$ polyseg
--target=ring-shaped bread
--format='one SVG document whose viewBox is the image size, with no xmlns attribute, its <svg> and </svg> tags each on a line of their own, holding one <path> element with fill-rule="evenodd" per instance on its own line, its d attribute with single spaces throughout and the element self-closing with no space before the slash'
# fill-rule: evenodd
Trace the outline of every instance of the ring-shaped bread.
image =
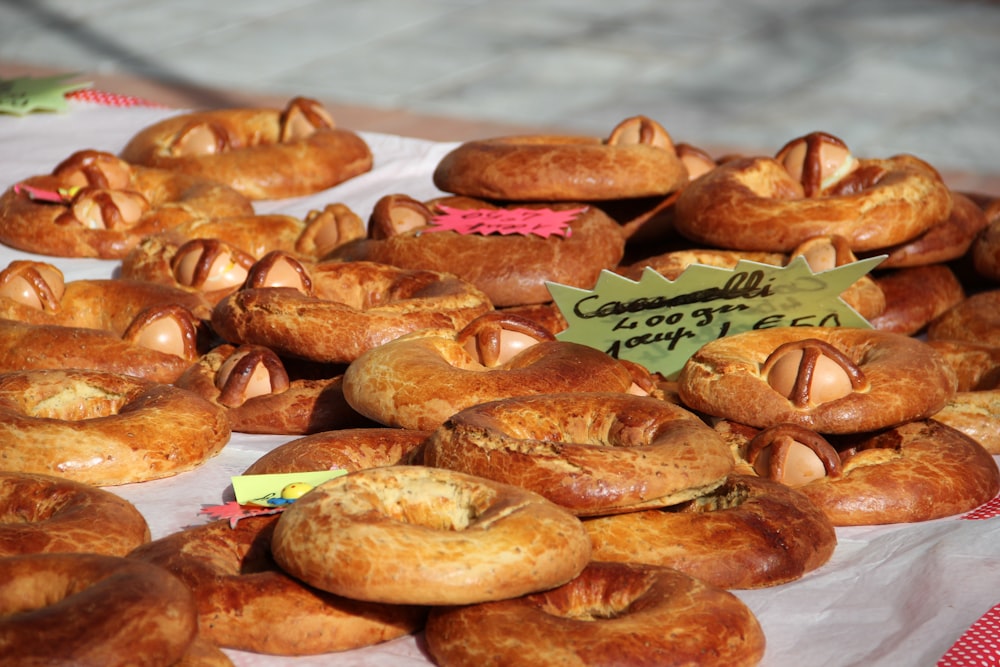
<svg viewBox="0 0 1000 667">
<path fill-rule="evenodd" d="M 976 341 L 966 341 L 944 338 L 940 339 L 927 339 L 928 344 L 942 356 L 956 374 L 958 392 L 971 392 L 996 389 L 1000 386 L 1000 346 Z"/>
<path fill-rule="evenodd" d="M 476 317 L 493 309 L 489 299 L 471 284 L 446 273 L 406 269 L 370 262 L 338 262 L 304 263 L 276 250 L 255 263 L 243 287 L 220 301 L 212 311 L 211 324 L 222 339 L 233 344 L 254 344 L 269 347 L 278 354 L 329 363 L 349 363 L 365 351 L 412 331 L 445 327 L 459 329 Z M 268 280 L 287 269 L 292 277 L 278 286 L 269 286 Z"/>
<path fill-rule="evenodd" d="M 288 575 L 275 564 L 270 554 L 270 545 L 277 516 L 245 517 L 232 527 L 226 519 L 188 528 L 150 542 L 129 554 L 129 559 L 158 566 L 176 576 L 193 591 L 202 635 L 221 647 L 270 655 L 302 656 L 349 650 L 371 645 L 409 634 L 422 626 L 427 610 L 411 606 L 379 604 L 354 600 L 317 590 Z"/>
<path fill-rule="evenodd" d="M 720 588 L 731 589 L 752 589 L 777 585 L 796 580 L 826 563 L 833 553 L 837 540 L 832 523 L 808 497 L 778 482 L 746 474 L 732 474 L 723 486 L 679 506 L 632 512 L 584 520 L 584 525 L 592 539 L 593 560 L 644 563 L 674 568 Z"/>
<path fill-rule="evenodd" d="M 50 263 L 27 260 L 14 260 L 0 271 L 0 318 L 11 319 L 38 324 L 49 324 L 107 330 L 123 335 L 141 314 L 146 316 L 151 309 L 176 307 L 186 309 L 191 315 L 192 321 L 208 320 L 213 305 L 202 296 L 176 287 L 139 280 L 119 279 L 83 279 L 64 281 L 62 271 Z"/>
<path fill-rule="evenodd" d="M 607 138 L 565 135 L 531 135 L 502 137 L 464 142 L 443 157 L 433 172 L 433 183 L 444 192 L 473 197 L 507 201 L 601 201 L 669 194 L 688 182 L 687 170 L 675 150 L 669 134 L 656 122 L 637 115 L 620 123 Z"/>
<path fill-rule="evenodd" d="M 239 288 L 245 280 L 252 264 L 270 252 L 281 250 L 310 261 L 318 261 L 339 245 L 365 235 L 365 222 L 342 204 L 329 204 L 320 211 L 310 211 L 304 219 L 278 214 L 223 218 L 205 218 L 192 221 L 144 238 L 121 261 L 121 278 L 163 284 L 201 293 L 214 304 L 227 294 Z"/>
<path fill-rule="evenodd" d="M 899 334 L 859 328 L 831 327 L 783 327 L 753 330 L 714 340 L 701 347 L 683 367 L 676 382 L 681 402 L 694 411 L 761 428 L 790 422 L 824 434 L 868 432 L 931 416 L 945 405 L 955 392 L 956 378 L 948 363 L 924 341 Z"/>
<path fill-rule="evenodd" d="M 911 240 L 896 246 L 880 249 L 872 254 L 887 254 L 887 258 L 878 265 L 879 270 L 909 266 L 920 266 L 951 261 L 961 258 L 967 253 L 988 224 L 987 217 L 981 208 L 970 198 L 957 192 L 952 192 L 952 207 L 949 216 Z"/>
<path fill-rule="evenodd" d="M 848 154 L 845 165 L 855 167 L 846 174 L 841 172 L 824 183 L 820 179 L 822 169 L 829 161 L 820 149 L 825 145 L 835 145 L 847 152 L 840 140 L 819 132 L 791 141 L 774 158 L 762 156 L 739 158 L 723 163 L 684 187 L 675 204 L 674 228 L 683 236 L 695 242 L 723 248 L 778 252 L 786 252 L 812 236 L 839 235 L 848 239 L 851 249 L 859 253 L 893 246 L 909 241 L 947 218 L 952 208 L 951 192 L 935 170 L 921 159 L 906 154 L 883 159 L 856 159 Z M 785 156 L 808 145 L 804 166 L 799 158 L 800 180 L 785 166 Z"/>
<path fill-rule="evenodd" d="M 432 431 L 458 411 L 476 404 L 512 396 L 557 392 L 584 391 L 629 392 L 634 378 L 625 365 L 602 351 L 577 343 L 545 339 L 530 345 L 498 364 L 491 364 L 466 348 L 465 333 L 495 314 L 486 314 L 458 332 L 450 329 L 427 329 L 411 333 L 368 350 L 349 365 L 344 375 L 344 398 L 358 412 L 386 426 Z"/>
<path fill-rule="evenodd" d="M 0 375 L 0 457 L 8 471 L 48 474 L 99 486 L 117 485 L 166 477 L 193 469 L 219 452 L 229 439 L 230 431 L 224 411 L 190 392 L 170 385 L 151 382 L 120 374 L 68 369 L 15 372 Z"/>
<path fill-rule="evenodd" d="M 366 260 L 407 268 L 449 272 L 475 285 L 489 296 L 495 307 L 547 303 L 553 299 L 545 283 L 551 282 L 588 289 L 595 284 L 602 270 L 613 269 L 623 257 L 625 240 L 618 224 L 596 207 L 577 203 L 525 204 L 515 207 L 522 210 L 577 211 L 569 221 L 567 235 L 553 234 L 547 236 L 519 233 L 467 233 L 434 227 L 433 220 L 444 211 L 503 211 L 506 207 L 478 199 L 451 196 L 421 203 L 405 195 L 386 195 L 375 204 L 369 225 L 369 237 L 341 245 L 330 254 L 331 258 L 351 261 Z"/>
<path fill-rule="evenodd" d="M 301 435 L 329 430 L 374 425 L 371 421 L 357 413 L 346 401 L 343 394 L 343 365 L 327 366 L 294 360 L 283 360 L 269 348 L 253 345 L 234 346 L 224 343 L 212 349 L 197 360 L 174 382 L 175 386 L 191 391 L 225 410 L 232 431 L 243 433 Z"/>
<path fill-rule="evenodd" d="M 0 197 L 0 242 L 20 250 L 48 256 L 121 259 L 144 237 L 196 218 L 253 215 L 252 203 L 236 191 L 220 183 L 194 176 L 126 164 L 111 154 L 88 150 L 75 153 L 57 166 L 51 174 L 30 177 L 6 190 Z"/>
<path fill-rule="evenodd" d="M 538 665 L 563 665 L 577 667 L 645 666 L 650 667 L 747 667 L 759 664 L 765 652 L 765 635 L 752 611 L 736 595 L 669 568 L 632 563 L 591 563 L 576 579 L 555 589 L 514 599 L 459 607 L 432 608 L 425 631 L 428 648 L 437 665 L 450 666 L 534 667 Z"/>
<path fill-rule="evenodd" d="M 420 447 L 429 435 L 429 431 L 375 427 L 371 428 L 350 428 L 316 433 L 293 440 L 277 447 L 263 455 L 243 472 L 247 475 L 320 471 L 325 470 L 354 470 L 375 467 L 416 463 L 420 453 Z"/>
<path fill-rule="evenodd" d="M 703 495 L 721 485 L 734 467 L 731 452 L 720 436 L 697 416 L 678 405 L 652 397 L 618 393 L 573 392 L 543 394 L 502 399 L 471 406 L 447 419 L 428 439 L 423 454 L 424 464 L 453 470 L 527 488 L 579 516 L 596 516 L 673 505 Z"/>
<path fill-rule="evenodd" d="M 178 664 L 197 636 L 197 616 L 192 593 L 183 583 L 159 567 L 115 556 L 77 553 L 17 555 L 0 559 L 0 663 L 7 665 L 44 665 L 66 664 L 111 667 L 166 667 Z"/>
<path fill-rule="evenodd" d="M 825 512 L 835 526 L 870 525 L 927 521 L 970 511 L 992 499 L 1000 490 L 1000 472 L 994 459 L 981 444 L 959 431 L 933 419 L 913 421 L 874 433 L 828 438 L 839 459 L 837 469 L 796 487 Z M 752 440 L 747 450 L 755 448 Z M 791 437 L 799 439 L 793 430 Z"/>
<path fill-rule="evenodd" d="M 925 331 L 926 327 L 939 316 L 965 299 L 967 292 L 949 264 L 929 264 L 922 266 L 903 267 L 878 273 L 873 279 L 884 294 L 885 307 L 882 313 L 868 320 L 875 329 L 906 335 L 915 335 Z"/>
<path fill-rule="evenodd" d="M 61 552 L 84 552 L 120 556 L 149 541 L 150 533 L 146 520 L 132 504 L 119 496 L 95 486 L 53 476 L 2 471 L 0 475 L 0 557 L 22 554 Z"/>
<path fill-rule="evenodd" d="M 127 375 L 154 382 L 171 383 L 177 380 L 197 358 L 193 354 L 191 359 L 168 352 L 159 351 L 123 338 L 110 331 L 57 325 L 34 324 L 0 318 L 0 373 L 24 371 L 78 369 Z"/>
<path fill-rule="evenodd" d="M 374 161 L 370 149 L 358 134 L 335 126 L 334 120 L 319 102 L 308 98 L 298 97 L 290 100 L 285 109 L 261 108 L 220 109 L 182 113 L 155 123 L 141 130 L 130 139 L 119 155 L 130 163 L 162 168 L 224 183 L 252 199 L 281 199 L 306 195 L 325 190 L 370 170 Z"/>
<path fill-rule="evenodd" d="M 954 340 L 983 343 L 1000 347 L 1000 289 L 992 289 L 970 295 L 952 306 L 931 321 L 927 328 L 927 337 L 931 340 Z"/>
<path fill-rule="evenodd" d="M 590 542 L 578 518 L 529 490 L 453 471 L 410 465 L 360 469 L 324 483 L 305 494 L 283 512 L 273 535 L 272 549 L 276 562 L 290 574 L 318 588 L 354 599 L 399 604 L 436 605 L 466 604 L 514 597 L 558 586 L 576 577 L 590 559 Z"/>
</svg>

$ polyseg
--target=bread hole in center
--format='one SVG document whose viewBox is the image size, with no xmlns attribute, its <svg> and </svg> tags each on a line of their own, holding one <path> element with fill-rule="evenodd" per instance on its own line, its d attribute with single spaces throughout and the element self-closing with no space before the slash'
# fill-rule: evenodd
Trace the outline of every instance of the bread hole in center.
<svg viewBox="0 0 1000 667">
<path fill-rule="evenodd" d="M 464 530 L 477 521 L 496 502 L 496 493 L 487 486 L 430 481 L 400 486 L 386 486 L 377 490 L 376 509 L 381 513 L 398 522 L 421 526 L 435 530 L 454 531 Z"/>
<path fill-rule="evenodd" d="M 541 611 L 552 616 L 585 622 L 615 619 L 633 613 L 643 606 L 644 596 L 649 592 L 652 582 L 648 577 L 642 574 L 583 577 L 559 589 L 533 596 Z"/>
<path fill-rule="evenodd" d="M 34 391 L 27 392 L 21 396 L 22 408 L 25 414 L 32 418 L 53 419 L 68 421 L 80 421 L 116 415 L 127 402 L 127 396 L 84 382 L 73 382 L 64 385 L 39 387 Z"/>
</svg>

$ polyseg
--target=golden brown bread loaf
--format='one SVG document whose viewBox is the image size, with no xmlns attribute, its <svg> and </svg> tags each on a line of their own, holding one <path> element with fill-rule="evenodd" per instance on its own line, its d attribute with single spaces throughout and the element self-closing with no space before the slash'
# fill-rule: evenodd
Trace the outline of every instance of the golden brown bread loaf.
<svg viewBox="0 0 1000 667">
<path fill-rule="evenodd" d="M 876 329 L 906 335 L 913 335 L 923 332 L 931 321 L 966 298 L 965 290 L 952 269 L 947 264 L 930 264 L 925 266 L 904 267 L 881 272 L 874 278 L 885 297 L 885 310 L 879 315 L 868 320 Z"/>
<path fill-rule="evenodd" d="M 447 468 L 532 490 L 579 516 L 596 516 L 673 505 L 705 494 L 723 483 L 734 465 L 731 453 L 720 437 L 699 418 L 681 407 L 656 398 L 619 393 L 572 392 L 506 398 L 471 406 L 448 418 L 427 440 L 423 460 L 426 465 Z"/>
<path fill-rule="evenodd" d="M 221 300 L 212 311 L 212 327 L 225 341 L 235 344 L 254 344 L 268 347 L 279 354 L 328 363 L 349 363 L 363 352 L 414 330 L 445 327 L 459 329 L 476 317 L 492 309 L 488 298 L 472 285 L 449 274 L 432 271 L 399 268 L 371 262 L 325 262 L 307 265 L 277 251 L 256 262 L 244 287 Z M 276 266 L 289 266 L 299 283 L 284 283 L 280 286 L 266 286 L 269 275 Z"/>
<path fill-rule="evenodd" d="M 855 451 L 843 457 L 843 471 L 838 475 L 821 478 L 798 488 L 824 511 L 836 526 L 881 524 L 926 521 L 970 511 L 993 498 L 1000 489 L 1000 473 L 992 456 L 978 443 L 959 431 L 931 419 L 911 422 L 850 442 Z"/>
<path fill-rule="evenodd" d="M 177 387 L 191 391 L 223 409 L 234 432 L 300 435 L 333 429 L 374 425 L 371 421 L 357 413 L 345 400 L 342 387 L 343 367 L 306 364 L 294 360 L 284 361 L 268 348 L 254 345 L 237 346 L 222 344 L 208 352 L 191 365 L 174 383 Z"/>
<path fill-rule="evenodd" d="M 356 470 L 371 467 L 419 463 L 420 447 L 429 435 L 429 431 L 377 428 L 353 428 L 327 431 L 298 438 L 277 447 L 262 456 L 243 472 L 247 475 L 332 470 Z"/>
<path fill-rule="evenodd" d="M 972 294 L 953 305 L 934 319 L 927 327 L 927 337 L 931 340 L 952 340 L 976 342 L 1000 347 L 1000 290 L 992 289 Z"/>
<path fill-rule="evenodd" d="M 139 131 L 127 143 L 119 155 L 128 162 L 192 175 L 226 184 L 252 199 L 281 199 L 319 192 L 370 170 L 373 158 L 368 145 L 357 133 L 336 127 L 332 118 L 317 101 L 300 97 L 291 99 L 285 109 L 258 108 L 223 109 L 182 113 L 155 123 Z"/>
<path fill-rule="evenodd" d="M 270 252 L 280 250 L 310 261 L 319 261 L 338 245 L 365 235 L 365 223 L 343 204 L 329 204 L 320 211 L 310 211 L 304 219 L 279 214 L 221 218 L 201 218 L 143 238 L 121 261 L 121 277 L 173 286 L 204 294 L 213 304 L 242 285 L 252 264 Z"/>
<path fill-rule="evenodd" d="M 6 517 L 0 524 L 0 556 L 23 554 L 62 552 L 84 552 L 123 556 L 150 539 L 149 528 L 143 515 L 127 500 L 97 487 L 54 476 L 0 471 L 0 517 Z"/>
<path fill-rule="evenodd" d="M 502 137 L 464 142 L 443 157 L 436 167 L 433 176 L 434 183 L 441 191 L 478 198 L 508 201 L 600 201 L 663 195 L 674 191 L 687 181 L 687 170 L 675 151 L 670 135 L 657 122 L 637 115 L 620 123 L 607 138 L 559 135 L 533 135 Z"/>
<path fill-rule="evenodd" d="M 226 521 L 217 521 L 178 531 L 138 548 L 129 555 L 128 559 L 161 567 L 186 584 L 194 594 L 202 636 L 223 647 L 274 655 L 310 655 L 358 648 L 406 635 L 422 626 L 426 612 L 422 608 L 361 602 L 337 596 L 312 588 L 288 575 L 276 566 L 270 555 L 270 543 L 277 516 L 242 518 L 234 528 Z"/>
<path fill-rule="evenodd" d="M 60 553 L 14 556 L 0 559 L 0 637 L 0 663 L 12 665 L 67 664 L 110 667 L 164 667 L 175 665 L 186 653 L 197 634 L 197 616 L 192 594 L 184 584 L 160 567 L 109 555 Z"/>
<path fill-rule="evenodd" d="M 0 319 L 0 373 L 20 371 L 45 370 L 82 369 L 121 374 L 156 382 L 171 383 L 181 376 L 192 362 L 175 354 L 157 351 L 122 339 L 110 331 L 54 325 L 29 324 L 14 320 Z"/>
<path fill-rule="evenodd" d="M 909 154 L 883 159 L 851 159 L 856 168 L 845 176 L 826 185 L 809 181 L 820 174 L 810 174 L 810 164 L 803 168 L 803 180 L 796 180 L 781 157 L 794 143 L 818 138 L 823 133 L 814 133 L 789 143 L 775 158 L 761 156 L 740 158 L 725 162 L 685 187 L 676 201 L 674 224 L 678 232 L 692 241 L 731 249 L 786 252 L 810 237 L 831 234 L 846 237 L 854 251 L 859 253 L 901 244 L 917 236 L 948 217 L 952 206 L 951 193 L 932 166 Z"/>
<path fill-rule="evenodd" d="M 426 629 L 427 644 L 435 663 L 446 667 L 534 667 L 541 665 L 604 667 L 635 665 L 663 667 L 689 665 L 704 667 L 746 667 L 758 664 L 765 653 L 765 635 L 753 613 L 736 596 L 672 569 L 641 564 L 592 562 L 577 578 L 558 588 L 514 599 L 459 607 L 442 607 L 431 610 Z"/>
<path fill-rule="evenodd" d="M 948 217 L 934 225 L 918 236 L 900 245 L 879 250 L 876 254 L 887 253 L 888 257 L 879 265 L 880 270 L 906 266 L 919 266 L 950 261 L 961 258 L 967 253 L 976 238 L 988 224 L 986 216 L 981 208 L 970 198 L 960 193 L 952 192 L 952 208 Z"/>
<path fill-rule="evenodd" d="M 561 585 L 576 576 L 590 559 L 590 541 L 577 518 L 538 495 L 524 489 L 452 471 L 403 464 L 355 471 L 329 481 L 306 493 L 281 514 L 271 547 L 277 563 L 290 574 L 320 589 L 355 599 L 397 604 L 438 605 L 466 604 L 513 597 Z"/>
<path fill-rule="evenodd" d="M 123 258 L 143 237 L 195 218 L 253 215 L 253 205 L 236 191 L 222 184 L 197 177 L 162 170 L 127 165 L 110 154 L 93 151 L 81 151 L 69 157 L 48 175 L 33 176 L 7 189 L 0 197 L 0 242 L 18 249 L 42 255 L 68 257 Z M 57 193 L 61 190 L 66 193 L 62 200 L 55 202 L 34 200 L 24 187 Z"/>
<path fill-rule="evenodd" d="M 435 230 L 429 223 L 445 207 L 464 210 L 501 210 L 505 208 L 483 200 L 456 197 L 436 199 L 423 204 L 403 195 L 387 195 L 376 204 L 370 223 L 370 238 L 347 243 L 334 250 L 328 257 L 348 261 L 372 261 L 401 267 L 449 272 L 475 285 L 488 295 L 493 304 L 497 307 L 544 303 L 552 300 L 545 282 L 553 282 L 588 289 L 594 285 L 602 270 L 613 268 L 622 259 L 625 241 L 618 224 L 597 208 L 580 203 L 524 204 L 517 208 L 562 211 L 582 210 L 569 222 L 569 235 L 501 234 L 461 233 L 449 230 Z"/>
<path fill-rule="evenodd" d="M 0 456 L 6 470 L 53 475 L 100 486 L 117 485 L 167 477 L 195 468 L 219 452 L 228 441 L 230 430 L 223 411 L 192 393 L 166 384 L 155 383 L 124 375 L 71 369 L 15 372 L 0 375 Z"/>
<path fill-rule="evenodd" d="M 447 329 L 424 329 L 377 346 L 361 355 L 349 365 L 344 376 L 344 394 L 347 401 L 358 412 L 386 426 L 432 431 L 457 411 L 479 403 L 506 397 L 565 391 L 591 391 L 628 392 L 634 380 L 627 367 L 606 353 L 581 344 L 557 341 L 544 341 L 528 347 L 507 361 L 495 366 L 488 366 L 468 351 L 459 340 L 459 332 Z"/>
<path fill-rule="evenodd" d="M 796 424 L 824 434 L 867 432 L 930 416 L 943 407 L 955 392 L 956 378 L 950 367 L 938 353 L 918 339 L 884 331 L 834 327 L 787 327 L 749 331 L 713 341 L 699 349 L 684 366 L 678 378 L 678 392 L 683 403 L 695 411 L 760 428 L 783 423 Z M 788 376 L 773 370 L 779 362 L 795 372 Z M 825 363 L 830 372 L 801 362 L 810 357 L 818 364 Z M 818 383 L 802 382 L 815 372 Z M 805 342 L 811 350 L 796 349 Z"/>
<path fill-rule="evenodd" d="M 778 482 L 746 474 L 732 474 L 722 486 L 677 507 L 646 510 L 584 520 L 584 525 L 591 537 L 595 561 L 644 563 L 674 568 L 722 589 L 750 589 L 776 585 L 796 580 L 826 563 L 834 552 L 837 540 L 833 526 L 822 510 L 801 493 Z"/>
</svg>

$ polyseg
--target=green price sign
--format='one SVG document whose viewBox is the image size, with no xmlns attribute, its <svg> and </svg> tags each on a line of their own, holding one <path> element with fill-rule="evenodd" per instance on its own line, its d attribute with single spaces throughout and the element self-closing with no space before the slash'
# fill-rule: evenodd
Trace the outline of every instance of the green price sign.
<svg viewBox="0 0 1000 667">
<path fill-rule="evenodd" d="M 708 341 L 747 330 L 787 326 L 835 326 L 871 328 L 870 324 L 839 297 L 843 291 L 886 258 L 880 255 L 814 274 L 805 259 L 799 256 L 783 267 L 742 260 L 732 269 L 693 264 L 672 282 L 648 267 L 637 282 L 604 270 L 592 291 L 553 283 L 547 285 L 556 304 L 569 326 L 557 335 L 558 339 L 585 344 L 637 363 L 673 379 L 693 353 Z"/>
</svg>

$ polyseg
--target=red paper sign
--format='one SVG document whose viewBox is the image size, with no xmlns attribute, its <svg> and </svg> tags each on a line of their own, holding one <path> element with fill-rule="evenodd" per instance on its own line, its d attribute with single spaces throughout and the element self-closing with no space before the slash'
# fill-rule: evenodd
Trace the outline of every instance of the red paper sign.
<svg viewBox="0 0 1000 667">
<path fill-rule="evenodd" d="M 32 200 L 46 202 L 63 204 L 71 201 L 80 188 L 76 187 L 72 188 L 60 188 L 54 191 L 48 190 L 27 185 L 23 183 L 18 183 L 13 186 L 14 191 L 17 195 L 23 192 Z"/>
<path fill-rule="evenodd" d="M 545 238 L 555 235 L 569 238 L 571 234 L 570 224 L 586 207 L 555 211 L 551 209 L 537 208 L 462 209 L 443 206 L 439 206 L 440 214 L 431 219 L 431 227 L 426 231 L 452 231 L 462 234 L 536 235 Z"/>
</svg>

